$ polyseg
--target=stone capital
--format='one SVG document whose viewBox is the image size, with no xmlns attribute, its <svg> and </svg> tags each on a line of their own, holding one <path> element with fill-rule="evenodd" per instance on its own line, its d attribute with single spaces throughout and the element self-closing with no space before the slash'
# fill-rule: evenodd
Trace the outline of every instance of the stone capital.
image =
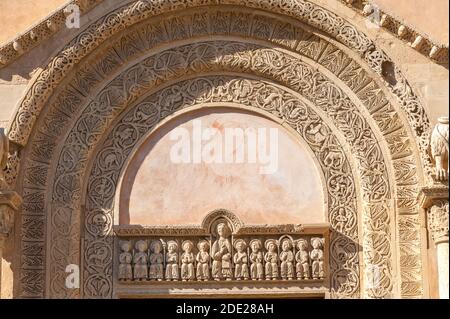
<svg viewBox="0 0 450 319">
<path fill-rule="evenodd" d="M 427 214 L 427 227 L 433 240 L 436 245 L 442 242 L 448 242 L 449 238 L 449 203 L 448 199 L 449 195 L 448 190 L 449 192 L 448 186 L 441 185 L 443 186 L 438 186 L 424 187 L 421 191 L 418 199 L 421 207 L 425 209 Z"/>
</svg>

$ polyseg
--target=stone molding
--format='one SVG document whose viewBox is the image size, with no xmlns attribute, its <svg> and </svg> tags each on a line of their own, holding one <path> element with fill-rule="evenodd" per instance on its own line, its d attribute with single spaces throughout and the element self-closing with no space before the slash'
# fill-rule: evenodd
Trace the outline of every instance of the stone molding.
<svg viewBox="0 0 450 319">
<path fill-rule="evenodd" d="M 65 25 L 66 13 L 66 8 L 69 6 L 74 4 L 79 6 L 81 13 L 85 13 L 87 12 L 103 1 L 104 0 L 73 0 L 55 11 L 41 21 L 35 24 L 16 38 L 0 46 L 0 69 L 8 65 L 47 40 L 53 36 Z"/>
<path fill-rule="evenodd" d="M 8 65 L 30 50 L 47 40 L 59 31 L 64 24 L 65 15 L 64 11 L 67 6 L 71 4 L 78 4 L 83 12 L 84 14 L 105 0 L 74 0 L 30 28 L 21 35 L 5 44 L 0 47 L 0 69 Z M 406 24 L 391 14 L 381 11 L 382 23 L 379 25 L 388 32 L 405 42 L 413 48 L 433 61 L 442 64 L 448 64 L 448 59 L 449 53 L 448 48 L 448 44 L 440 44 L 433 40 L 427 35 Z M 347 5 L 360 14 L 366 16 L 371 7 L 366 7 L 369 1 L 363 0 L 332 0 L 339 1 Z"/>
<path fill-rule="evenodd" d="M 412 48 L 433 61 L 434 62 L 448 66 L 449 58 L 449 52 L 448 43 L 444 44 L 434 40 L 428 35 L 420 31 L 415 27 L 408 24 L 401 18 L 392 13 L 387 12 L 378 8 L 378 13 L 380 20 L 377 25 L 396 37 L 406 43 Z M 375 9 L 370 0 L 338 0 L 340 1 L 360 14 L 367 17 L 373 13 Z"/>
</svg>

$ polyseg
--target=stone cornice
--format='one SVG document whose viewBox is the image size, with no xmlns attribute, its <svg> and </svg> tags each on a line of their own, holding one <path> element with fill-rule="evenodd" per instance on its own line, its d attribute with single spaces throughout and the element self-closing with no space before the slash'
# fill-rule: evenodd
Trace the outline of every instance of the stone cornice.
<svg viewBox="0 0 450 319">
<path fill-rule="evenodd" d="M 442 185 L 423 187 L 420 192 L 418 198 L 418 202 L 421 208 L 427 209 L 434 204 L 432 203 L 438 200 L 444 200 L 444 199 L 448 200 L 449 196 L 449 190 L 448 185 Z"/>
<path fill-rule="evenodd" d="M 66 17 L 65 10 L 69 5 L 74 4 L 79 5 L 81 13 L 86 13 L 104 0 L 73 0 L 68 3 L 14 39 L 0 47 L 0 69 L 6 66 L 54 35 L 64 26 Z M 380 26 L 387 31 L 408 44 L 414 49 L 437 63 L 444 64 L 448 64 L 448 44 L 441 44 L 431 38 L 427 35 L 408 25 L 404 22 L 390 14 L 380 10 Z M 371 14 L 373 10 L 370 5 L 368 0 L 333 0 L 340 1 L 359 13 L 366 16 Z"/>
<path fill-rule="evenodd" d="M 425 33 L 410 25 L 399 17 L 378 7 L 377 7 L 379 18 L 377 25 L 396 37 L 401 40 L 420 53 L 435 62 L 441 64 L 448 64 L 449 51 L 448 44 L 440 43 Z M 371 4 L 372 0 L 338 0 L 354 10 L 364 16 L 368 16 L 374 13 L 374 8 Z"/>
<path fill-rule="evenodd" d="M 37 23 L 24 32 L 19 35 L 14 39 L 0 46 L 0 69 L 6 66 L 14 61 L 24 54 L 30 51 L 35 47 L 39 45 L 57 33 L 65 24 L 67 13 L 67 8 L 72 5 L 78 5 L 82 14 L 87 12 L 103 1 L 104 0 L 72 0 L 52 13 L 48 16 Z"/>
</svg>

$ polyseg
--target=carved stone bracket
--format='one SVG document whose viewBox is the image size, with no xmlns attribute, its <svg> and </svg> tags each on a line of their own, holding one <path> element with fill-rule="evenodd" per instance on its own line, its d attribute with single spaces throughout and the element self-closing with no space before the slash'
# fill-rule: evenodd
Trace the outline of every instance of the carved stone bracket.
<svg viewBox="0 0 450 319">
<path fill-rule="evenodd" d="M 437 244 L 443 240 L 448 241 L 449 233 L 449 202 L 448 204 L 449 190 L 447 185 L 439 185 L 438 186 L 424 187 L 421 191 L 419 197 L 419 202 L 422 208 L 426 210 L 427 214 L 427 223 L 428 229 L 435 244 Z"/>
</svg>

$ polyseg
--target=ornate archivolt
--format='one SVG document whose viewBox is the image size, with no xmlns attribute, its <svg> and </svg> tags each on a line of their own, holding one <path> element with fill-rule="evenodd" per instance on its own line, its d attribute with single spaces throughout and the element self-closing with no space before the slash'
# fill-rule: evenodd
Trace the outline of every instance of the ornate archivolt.
<svg viewBox="0 0 450 319">
<path fill-rule="evenodd" d="M 342 297 L 356 296 L 360 289 L 359 274 L 358 238 L 356 197 L 354 181 L 349 164 L 339 143 L 332 130 L 312 109 L 294 95 L 274 85 L 258 80 L 245 78 L 235 75 L 224 76 L 210 75 L 183 81 L 162 89 L 144 99 L 125 113 L 106 139 L 104 144 L 99 146 L 88 182 L 86 206 L 85 245 L 93 248 L 85 250 L 85 270 L 84 295 L 94 297 L 100 295 L 107 297 L 112 293 L 112 278 L 105 275 L 112 271 L 112 260 L 106 258 L 94 264 L 90 260 L 92 252 L 111 247 L 112 221 L 114 206 L 114 199 L 124 165 L 137 144 L 157 123 L 178 110 L 208 103 L 243 104 L 249 107 L 268 111 L 285 121 L 299 133 L 315 154 L 324 172 L 329 201 L 329 218 L 335 231 L 331 240 L 334 251 L 331 255 L 331 279 L 334 295 Z M 264 102 L 270 96 L 278 98 L 279 102 L 276 108 Z M 91 220 L 108 221 L 100 227 L 93 227 Z M 224 43 L 217 43 L 223 47 Z"/>
<path fill-rule="evenodd" d="M 53 185 L 49 168 L 54 159 L 59 160 L 52 204 L 52 213 L 48 233 L 53 243 L 48 254 L 51 275 L 49 295 L 59 295 L 64 272 L 61 266 L 70 260 L 79 262 L 79 241 L 82 183 L 88 175 L 84 175 L 94 149 L 115 116 L 138 99 L 143 92 L 164 82 L 187 74 L 216 71 L 232 71 L 256 74 L 279 82 L 299 92 L 330 117 L 355 152 L 364 187 L 366 232 L 373 235 L 365 237 L 364 245 L 366 262 L 383 266 L 383 289 L 365 292 L 370 296 L 379 297 L 391 295 L 393 289 L 392 274 L 393 260 L 391 243 L 392 231 L 388 223 L 391 196 L 387 172 L 392 164 L 395 173 L 397 209 L 408 214 L 398 216 L 401 242 L 400 257 L 403 272 L 402 295 L 421 296 L 420 270 L 420 252 L 411 248 L 420 245 L 419 224 L 415 199 L 418 177 L 406 127 L 395 105 L 391 105 L 385 91 L 366 69 L 337 45 L 307 31 L 299 25 L 279 20 L 273 15 L 252 14 L 245 10 L 200 10 L 162 22 L 158 20 L 127 30 L 111 43 L 105 44 L 98 54 L 86 61 L 79 60 L 112 33 L 121 19 L 130 23 L 146 17 L 149 9 L 144 2 L 136 2 L 133 6 L 113 14 L 95 24 L 105 32 L 100 34 L 86 30 L 43 72 L 28 93 L 12 127 L 10 138 L 20 144 L 25 144 L 37 117 L 56 86 L 63 81 L 41 118 L 24 166 L 23 191 L 25 202 L 22 219 L 22 292 L 24 296 L 42 296 L 44 290 L 45 226 L 45 212 L 51 208 L 44 205 L 47 184 Z M 279 46 L 299 53 L 318 63 L 339 78 L 337 86 L 326 76 L 284 51 L 258 47 L 254 44 L 236 43 L 237 48 L 230 48 L 231 52 L 222 52 L 211 45 L 198 46 L 189 56 L 174 50 L 169 59 L 169 51 L 156 58 L 141 59 L 142 54 L 158 44 L 185 38 L 213 34 L 230 34 L 271 41 Z M 340 41 L 359 51 L 376 72 L 381 72 L 381 64 L 387 60 L 369 40 L 344 21 L 320 8 L 312 8 L 310 3 L 295 1 L 296 5 L 303 5 L 303 19 L 315 26 L 321 21 L 335 21 L 340 29 L 325 28 Z M 397 71 L 397 85 L 385 84 L 397 96 L 408 116 L 412 127 L 421 139 L 429 134 L 427 118 L 410 88 Z M 386 163 L 371 126 L 375 126 L 383 135 L 394 163 Z M 115 79 L 100 94 L 98 85 L 121 69 L 123 62 L 132 65 L 134 60 L 143 60 Z M 99 218 L 88 222 L 87 227 L 93 227 L 106 236 L 112 220 Z M 361 101 L 354 103 L 338 86 L 346 86 Z M 58 140 L 76 119 L 77 123 L 64 142 L 57 146 Z M 268 111 L 278 116 L 283 113 L 277 108 L 281 100 L 274 99 Z M 176 102 L 176 97 L 170 96 L 160 102 L 167 105 Z M 74 64 L 78 65 L 77 72 L 63 80 Z M 370 126 L 365 119 L 369 112 L 374 119 Z M 109 190 L 111 183 L 106 179 L 102 190 Z M 361 113 L 357 105 L 363 105 L 369 109 Z M 293 14 L 301 13 L 298 6 Z M 108 250 L 103 257 L 109 260 Z M 80 117 L 83 112 L 91 117 Z M 124 19 L 131 13 L 132 19 Z M 157 5 L 152 10 L 161 10 Z"/>
</svg>

